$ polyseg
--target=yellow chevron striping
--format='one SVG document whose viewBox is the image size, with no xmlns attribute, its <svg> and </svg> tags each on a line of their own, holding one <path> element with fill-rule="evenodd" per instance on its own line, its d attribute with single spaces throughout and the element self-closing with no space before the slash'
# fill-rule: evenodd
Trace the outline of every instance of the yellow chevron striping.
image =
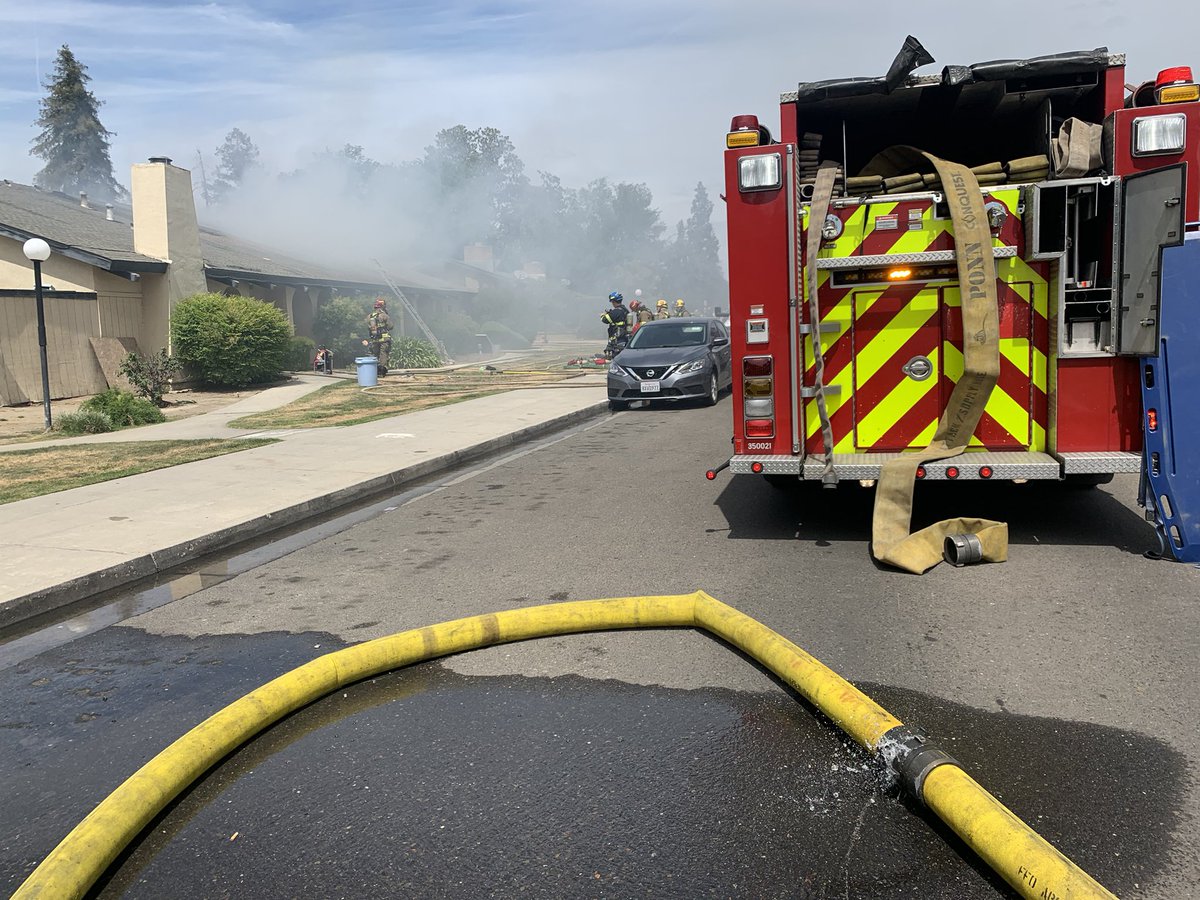
<svg viewBox="0 0 1200 900">
<path fill-rule="evenodd" d="M 865 346 L 857 351 L 855 363 L 857 371 L 856 385 L 864 386 L 878 370 L 939 312 L 939 293 L 937 288 L 927 288 L 916 293 L 887 325 L 876 333 Z M 864 311 L 855 306 L 856 320 L 861 320 Z M 870 299 L 872 303 L 878 299 L 878 295 Z"/>
<path fill-rule="evenodd" d="M 1044 393 L 1048 392 L 1048 362 L 1046 354 L 1039 349 L 1034 348 L 1032 352 L 1032 381 L 1033 385 Z"/>
<path fill-rule="evenodd" d="M 998 385 L 993 390 L 984 411 L 994 420 L 1016 441 L 1027 446 L 1030 439 L 1030 423 L 1032 418 L 1030 410 L 1009 395 Z M 963 373 L 963 357 L 961 351 L 948 342 L 943 344 L 944 354 L 944 374 L 951 382 L 956 383 Z"/>
<path fill-rule="evenodd" d="M 826 382 L 827 386 L 835 386 L 840 388 L 840 392 L 826 394 L 826 405 L 828 413 L 831 417 L 839 411 L 844 405 L 852 402 L 853 394 L 853 386 L 852 382 L 853 366 L 848 364 L 835 376 Z M 806 437 L 813 437 L 820 429 L 820 421 L 816 403 L 811 401 L 805 401 L 804 405 Z"/>
<path fill-rule="evenodd" d="M 907 230 L 907 220 L 900 222 L 900 227 L 904 230 L 887 252 L 891 254 L 918 253 L 927 251 L 931 244 L 940 236 L 950 230 L 950 221 L 934 218 L 935 209 L 934 204 L 930 203 L 922 209 L 921 230 Z"/>
<path fill-rule="evenodd" d="M 858 205 L 843 222 L 843 232 L 834 242 L 824 242 L 822 248 L 818 256 L 824 258 L 837 258 L 851 256 L 856 252 L 863 240 L 863 226 L 866 212 L 864 206 Z"/>
<path fill-rule="evenodd" d="M 932 390 L 936 391 L 939 383 L 938 370 L 938 353 L 936 349 L 929 355 L 934 371 L 931 377 L 921 382 L 906 377 L 873 409 L 861 416 L 856 423 L 856 446 L 866 449 L 872 447 L 923 398 Z M 915 438 L 909 442 L 909 447 L 924 446 Z"/>
<path fill-rule="evenodd" d="M 1009 338 L 999 340 L 999 351 L 1007 359 L 1027 378 L 1030 374 L 1030 340 L 1022 338 Z"/>
<path fill-rule="evenodd" d="M 847 293 L 830 309 L 824 312 L 822 316 L 822 323 L 835 322 L 842 326 L 837 332 L 820 332 L 822 353 L 827 354 L 835 341 L 849 333 L 853 316 L 853 293 Z M 806 371 L 811 370 L 815 364 L 811 335 L 805 335 L 803 339 L 803 351 Z"/>
<path fill-rule="evenodd" d="M 927 447 L 933 440 L 938 424 L 938 419 L 934 419 L 924 430 L 913 439 L 911 446 L 920 447 Z"/>
<path fill-rule="evenodd" d="M 859 244 L 865 243 L 866 239 L 874 232 L 877 217 L 891 215 L 899 204 L 895 202 L 885 202 L 860 205 L 866 219 Z M 869 208 L 870 216 L 866 215 Z"/>
</svg>

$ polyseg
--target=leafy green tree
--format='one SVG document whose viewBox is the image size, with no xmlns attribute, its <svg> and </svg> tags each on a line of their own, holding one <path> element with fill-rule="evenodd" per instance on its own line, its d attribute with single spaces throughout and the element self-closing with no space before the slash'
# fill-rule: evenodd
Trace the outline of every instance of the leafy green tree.
<svg viewBox="0 0 1200 900">
<path fill-rule="evenodd" d="M 58 51 L 53 74 L 45 84 L 48 94 L 40 101 L 40 113 L 36 123 L 42 131 L 33 142 L 32 155 L 45 161 L 45 165 L 35 176 L 35 183 L 45 189 L 70 193 L 88 192 L 98 201 L 107 201 L 127 195 L 127 190 L 114 178 L 109 149 L 111 133 L 99 121 L 98 110 L 101 103 L 86 86 L 91 80 L 86 68 L 65 44 Z"/>
<path fill-rule="evenodd" d="M 273 305 L 252 298 L 203 292 L 180 301 L 173 311 L 171 325 L 173 348 L 180 361 L 193 370 L 205 383 L 230 387 L 242 387 L 271 380 L 283 372 L 289 353 L 291 329 L 285 314 Z"/>
<path fill-rule="evenodd" d="M 718 239 L 711 223 L 713 205 L 703 184 L 699 183 L 696 187 L 688 219 L 678 222 L 675 239 L 664 254 L 663 289 L 675 296 L 683 296 L 692 312 L 728 307 L 728 285 L 720 265 Z"/>
<path fill-rule="evenodd" d="M 211 190 L 215 199 L 220 199 L 241 185 L 249 171 L 258 165 L 259 150 L 246 133 L 235 127 L 227 134 L 223 143 L 215 152 L 217 160 L 217 166 Z"/>
<path fill-rule="evenodd" d="M 520 194 L 528 182 L 524 172 L 524 166 L 509 137 L 492 127 L 469 129 L 462 124 L 437 132 L 433 145 L 427 147 L 421 165 L 436 191 L 449 250 L 456 256 L 467 243 L 480 242 L 492 246 L 500 259 L 510 266 L 515 262 L 521 237 Z"/>
</svg>

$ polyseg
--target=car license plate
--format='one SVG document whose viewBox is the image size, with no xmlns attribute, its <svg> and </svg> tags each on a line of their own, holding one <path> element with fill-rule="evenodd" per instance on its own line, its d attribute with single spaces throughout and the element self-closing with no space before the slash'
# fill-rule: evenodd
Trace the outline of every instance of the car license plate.
<svg viewBox="0 0 1200 900">
<path fill-rule="evenodd" d="M 643 381 L 640 385 L 640 391 L 643 393 L 658 393 L 660 390 L 660 382 L 656 380 L 654 381 Z"/>
</svg>

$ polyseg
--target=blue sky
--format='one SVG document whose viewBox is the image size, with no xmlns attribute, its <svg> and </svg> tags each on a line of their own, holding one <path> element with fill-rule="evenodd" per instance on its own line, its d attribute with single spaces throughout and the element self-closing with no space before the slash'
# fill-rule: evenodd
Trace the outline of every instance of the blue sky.
<svg viewBox="0 0 1200 900">
<path fill-rule="evenodd" d="M 801 0 L 605 0 L 505 0 L 501 2 L 350 0 L 334 5 L 258 0 L 231 2 L 42 0 L 37 3 L 0 0 L 0 176 L 28 184 L 41 163 L 28 155 L 44 79 L 59 45 L 67 43 L 89 70 L 105 126 L 116 133 L 111 152 L 118 180 L 127 183 L 130 164 L 161 154 L 194 169 L 198 150 L 210 155 L 231 127 L 238 126 L 251 136 L 272 168 L 294 169 L 316 150 L 360 143 L 373 158 L 393 163 L 418 156 L 437 130 L 456 124 L 495 126 L 512 137 L 530 172 L 546 168 L 576 186 L 598 176 L 648 183 L 668 225 L 686 214 L 696 181 L 704 181 L 714 196 L 721 191 L 723 135 L 731 115 L 747 111 L 777 123 L 779 94 L 801 80 L 883 73 L 907 32 L 913 29 L 941 65 L 1104 46 L 1130 54 L 1129 80 L 1150 79 L 1161 65 L 1200 64 L 1195 2 L 1009 2 L 1001 4 L 862 3 L 816 7 Z"/>
</svg>

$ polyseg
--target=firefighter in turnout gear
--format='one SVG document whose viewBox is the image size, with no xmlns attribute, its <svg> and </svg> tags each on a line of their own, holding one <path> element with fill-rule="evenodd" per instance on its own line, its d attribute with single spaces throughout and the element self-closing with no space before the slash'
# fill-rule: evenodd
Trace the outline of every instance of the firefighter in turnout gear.
<svg viewBox="0 0 1200 900">
<path fill-rule="evenodd" d="M 668 308 L 668 304 L 666 300 L 661 298 L 657 301 L 655 319 L 666 319 L 670 317 L 670 313 Z"/>
<path fill-rule="evenodd" d="M 636 332 L 640 325 L 655 319 L 654 313 L 638 300 L 633 300 L 630 305 L 630 311 L 635 315 L 636 319 L 632 329 L 631 334 Z"/>
<path fill-rule="evenodd" d="M 386 375 L 388 370 L 387 365 L 392 343 L 391 329 L 392 325 L 386 307 L 386 301 L 382 296 L 375 300 L 374 308 L 368 317 L 368 331 L 369 339 L 363 343 L 368 347 L 369 353 L 377 359 L 378 374 L 382 376 Z"/>
<path fill-rule="evenodd" d="M 602 315 L 601 320 L 608 328 L 608 343 L 605 349 L 605 356 L 610 359 L 623 348 L 629 337 L 630 319 L 630 313 L 623 303 L 623 296 L 615 291 L 609 294 L 609 300 L 612 305 L 610 309 Z"/>
<path fill-rule="evenodd" d="M 691 316 L 691 312 L 687 310 L 683 299 L 676 299 L 675 308 L 673 312 L 673 317 L 684 317 Z"/>
</svg>

